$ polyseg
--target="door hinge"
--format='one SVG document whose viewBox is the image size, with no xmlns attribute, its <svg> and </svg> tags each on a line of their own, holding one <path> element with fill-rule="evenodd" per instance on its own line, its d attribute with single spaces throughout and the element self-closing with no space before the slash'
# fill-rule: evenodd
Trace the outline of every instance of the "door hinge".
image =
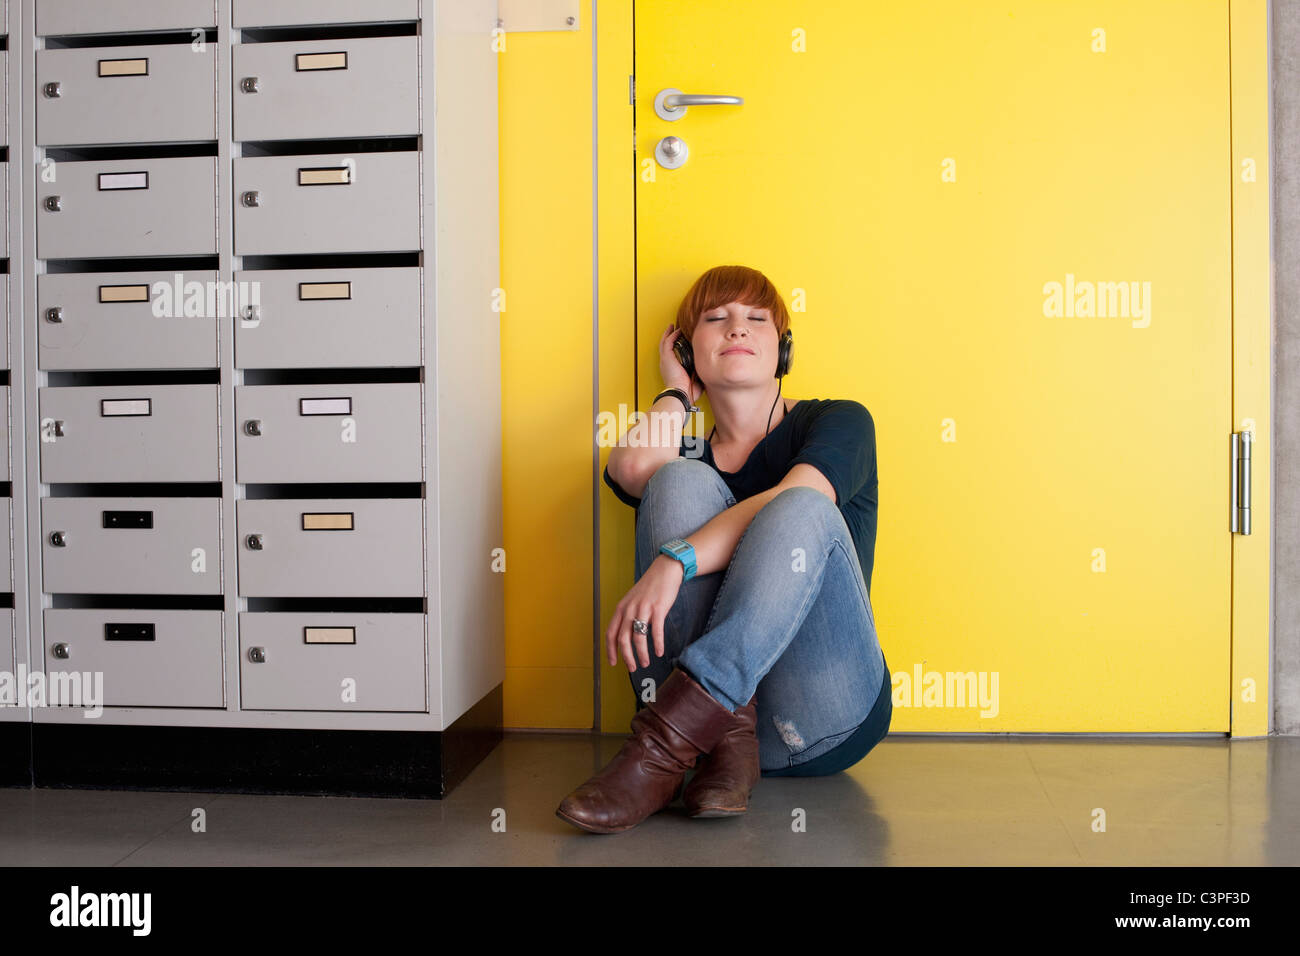
<svg viewBox="0 0 1300 956">
<path fill-rule="evenodd" d="M 634 75 L 629 75 L 629 105 L 635 105 L 635 80 Z"/>
<path fill-rule="evenodd" d="M 1249 431 L 1230 434 L 1230 533 L 1251 534 L 1251 447 L 1253 443 L 1253 434 Z"/>
</svg>

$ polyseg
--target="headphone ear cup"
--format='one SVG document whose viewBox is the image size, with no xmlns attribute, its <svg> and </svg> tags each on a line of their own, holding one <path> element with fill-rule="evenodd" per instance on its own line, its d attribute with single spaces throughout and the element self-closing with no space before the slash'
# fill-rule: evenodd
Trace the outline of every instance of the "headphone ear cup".
<svg viewBox="0 0 1300 956">
<path fill-rule="evenodd" d="M 789 373 L 792 363 L 793 340 L 791 331 L 787 329 L 780 341 L 778 351 L 778 361 L 776 377 L 780 378 Z"/>
<path fill-rule="evenodd" d="M 695 379 L 695 374 L 693 358 L 693 352 L 690 343 L 684 337 L 680 336 L 673 342 L 673 349 L 675 354 L 685 370 L 692 379 Z"/>
</svg>

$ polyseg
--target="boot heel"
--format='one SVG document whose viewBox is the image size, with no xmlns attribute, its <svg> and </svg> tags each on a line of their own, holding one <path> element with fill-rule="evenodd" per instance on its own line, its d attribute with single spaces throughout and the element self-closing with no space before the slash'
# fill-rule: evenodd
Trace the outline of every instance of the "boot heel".
<svg viewBox="0 0 1300 956">
<path fill-rule="evenodd" d="M 760 777 L 759 750 L 756 732 L 756 697 L 735 712 L 733 724 L 711 752 L 703 769 L 695 774 L 683 791 L 683 804 L 691 818 L 739 817 L 747 811 L 749 798 Z"/>
</svg>

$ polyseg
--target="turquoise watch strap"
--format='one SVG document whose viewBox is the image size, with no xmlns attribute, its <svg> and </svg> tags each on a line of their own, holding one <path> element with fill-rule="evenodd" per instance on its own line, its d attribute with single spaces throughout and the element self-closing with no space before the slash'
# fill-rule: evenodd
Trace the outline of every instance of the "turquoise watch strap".
<svg viewBox="0 0 1300 956">
<path fill-rule="evenodd" d="M 688 581 L 696 575 L 697 565 L 695 551 L 692 545 L 680 538 L 674 538 L 664 544 L 660 548 L 660 553 L 666 554 L 681 562 L 684 568 L 684 575 L 683 582 Z"/>
</svg>

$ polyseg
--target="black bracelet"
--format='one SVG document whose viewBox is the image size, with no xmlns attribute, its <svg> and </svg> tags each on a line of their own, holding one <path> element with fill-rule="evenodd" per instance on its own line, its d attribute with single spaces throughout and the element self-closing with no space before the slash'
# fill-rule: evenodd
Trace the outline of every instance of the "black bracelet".
<svg viewBox="0 0 1300 956">
<path fill-rule="evenodd" d="M 689 397 L 687 393 L 681 389 L 676 387 L 669 387 L 660 392 L 652 401 L 652 405 L 656 403 L 666 395 L 672 395 L 678 398 L 685 407 L 687 418 L 693 413 L 697 412 L 701 409 L 692 405 Z"/>
</svg>

